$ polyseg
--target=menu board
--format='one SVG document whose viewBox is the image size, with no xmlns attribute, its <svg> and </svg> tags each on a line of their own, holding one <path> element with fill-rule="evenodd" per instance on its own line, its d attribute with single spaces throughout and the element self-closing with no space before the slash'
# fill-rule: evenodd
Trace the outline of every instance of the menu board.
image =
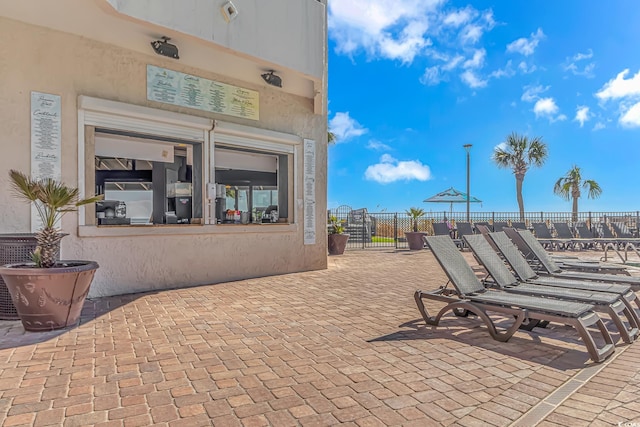
<svg viewBox="0 0 640 427">
<path fill-rule="evenodd" d="M 31 92 L 31 179 L 53 179 L 59 181 L 61 177 L 61 96 L 35 92 Z M 35 232 L 43 226 L 35 205 L 32 204 L 31 213 L 31 231 Z"/>
<path fill-rule="evenodd" d="M 259 120 L 259 92 L 235 86 L 217 82 L 203 78 L 150 65 L 147 65 L 147 99 L 159 102 L 254 120 Z"/>
<path fill-rule="evenodd" d="M 315 191 L 316 185 L 315 181 L 316 173 L 315 167 L 316 161 L 315 140 L 304 139 L 304 183 L 303 181 L 304 190 L 304 245 L 316 244 L 316 198 Z"/>
</svg>

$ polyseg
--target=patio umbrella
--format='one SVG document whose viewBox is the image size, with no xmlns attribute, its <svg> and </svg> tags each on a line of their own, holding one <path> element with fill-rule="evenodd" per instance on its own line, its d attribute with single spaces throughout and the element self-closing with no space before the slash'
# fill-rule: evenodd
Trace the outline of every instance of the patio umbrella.
<svg viewBox="0 0 640 427">
<path fill-rule="evenodd" d="M 456 189 L 452 187 L 439 193 L 424 200 L 423 202 L 436 203 L 450 203 L 450 215 L 452 212 L 454 203 L 467 203 L 467 194 Z M 481 203 L 482 201 L 470 195 L 469 200 L 470 203 Z"/>
</svg>

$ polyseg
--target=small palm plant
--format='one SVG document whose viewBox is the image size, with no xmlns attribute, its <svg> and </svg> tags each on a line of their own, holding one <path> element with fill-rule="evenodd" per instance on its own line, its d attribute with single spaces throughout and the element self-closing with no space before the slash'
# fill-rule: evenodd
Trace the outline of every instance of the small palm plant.
<svg viewBox="0 0 640 427">
<path fill-rule="evenodd" d="M 418 219 L 424 215 L 425 211 L 421 208 L 411 207 L 410 209 L 406 211 L 406 214 L 410 217 L 412 221 L 413 231 L 416 232 L 418 231 Z"/>
<path fill-rule="evenodd" d="M 9 172 L 12 188 L 17 196 L 35 204 L 38 213 L 44 227 L 35 233 L 37 244 L 32 259 L 38 268 L 50 268 L 54 266 L 59 253 L 60 241 L 64 235 L 55 227 L 59 220 L 68 212 L 75 211 L 78 206 L 94 203 L 102 199 L 101 195 L 79 200 L 79 192 L 77 188 L 72 188 L 52 179 L 31 179 L 24 174 L 15 170 Z"/>
<path fill-rule="evenodd" d="M 336 215 L 331 215 L 329 218 L 329 222 L 331 227 L 329 231 L 330 234 L 343 234 L 344 232 L 344 228 L 343 221 L 339 220 Z"/>
</svg>

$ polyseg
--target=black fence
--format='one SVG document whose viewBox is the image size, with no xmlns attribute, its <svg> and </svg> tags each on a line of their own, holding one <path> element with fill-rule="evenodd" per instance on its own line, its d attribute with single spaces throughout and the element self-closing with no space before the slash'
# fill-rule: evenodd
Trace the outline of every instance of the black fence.
<svg viewBox="0 0 640 427">
<path fill-rule="evenodd" d="M 345 230 L 350 236 L 346 249 L 390 248 L 403 249 L 408 248 L 404 232 L 413 231 L 413 219 L 405 212 L 387 213 L 371 213 L 364 209 L 353 209 L 348 206 L 341 206 L 336 209 L 329 210 L 327 216 L 334 216 L 343 223 Z M 630 211 L 626 212 L 579 212 L 575 219 L 571 212 L 525 212 L 524 221 L 522 221 L 519 212 L 470 212 L 469 218 L 470 222 L 504 223 L 510 226 L 513 222 L 524 222 L 528 228 L 535 222 L 544 222 L 550 226 L 555 222 L 565 222 L 571 225 L 583 222 L 590 229 L 600 223 L 622 223 L 639 238 L 640 211 Z M 415 221 L 418 231 L 433 234 L 433 222 L 447 222 L 453 229 L 458 221 L 467 221 L 466 212 L 430 211 Z"/>
</svg>

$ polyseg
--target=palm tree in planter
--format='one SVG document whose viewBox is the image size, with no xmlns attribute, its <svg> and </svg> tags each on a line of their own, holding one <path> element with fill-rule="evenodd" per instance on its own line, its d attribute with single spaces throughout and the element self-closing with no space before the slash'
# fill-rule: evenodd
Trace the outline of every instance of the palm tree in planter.
<svg viewBox="0 0 640 427">
<path fill-rule="evenodd" d="M 567 201 L 572 199 L 572 221 L 577 223 L 578 217 L 578 200 L 581 196 L 580 186 L 581 187 L 588 191 L 588 198 L 594 199 L 599 197 L 602 193 L 602 189 L 596 181 L 592 180 L 583 180 L 580 167 L 574 165 L 572 169 L 569 170 L 565 176 L 558 179 L 554 186 L 554 193 Z"/>
<path fill-rule="evenodd" d="M 424 238 L 423 240 L 424 233 L 418 231 L 418 219 L 424 215 L 425 211 L 420 208 L 412 207 L 405 212 L 411 219 L 412 226 L 413 232 L 404 232 L 410 250 L 419 250 L 423 249 L 424 245 Z"/>
<path fill-rule="evenodd" d="M 346 245 L 350 235 L 344 233 L 345 229 L 343 223 L 343 221 L 338 219 L 334 214 L 329 217 L 328 240 L 328 251 L 330 255 L 343 255 Z"/>
<path fill-rule="evenodd" d="M 69 187 L 52 179 L 31 179 L 21 172 L 10 170 L 11 187 L 17 196 L 35 205 L 43 226 L 36 234 L 36 248 L 32 255 L 32 263 L 9 264 L 0 268 L 0 273 L 6 284 L 18 313 L 26 330 L 37 331 L 58 329 L 76 324 L 98 264 L 92 261 L 57 261 L 60 247 L 60 241 L 64 234 L 55 226 L 66 213 L 73 211 L 79 206 L 102 200 L 102 195 L 79 200 L 79 189 Z"/>
</svg>

